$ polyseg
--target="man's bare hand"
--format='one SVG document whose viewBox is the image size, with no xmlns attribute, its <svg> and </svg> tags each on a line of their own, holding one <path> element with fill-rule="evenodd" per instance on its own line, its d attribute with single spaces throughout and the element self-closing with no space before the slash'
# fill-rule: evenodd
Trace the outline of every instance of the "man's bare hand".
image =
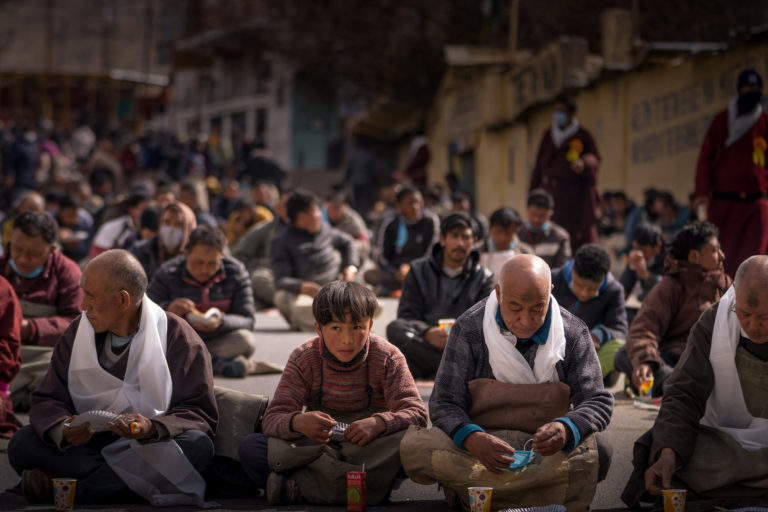
<svg viewBox="0 0 768 512">
<path fill-rule="evenodd" d="M 195 305 L 190 299 L 186 298 L 177 298 L 172 301 L 168 306 L 166 310 L 179 316 L 183 317 L 191 311 L 195 310 Z"/>
<path fill-rule="evenodd" d="M 448 335 L 442 328 L 438 327 L 433 327 L 424 332 L 424 337 L 425 341 L 435 348 L 442 351 L 445 347 L 448 339 Z"/>
<path fill-rule="evenodd" d="M 312 412 L 302 413 L 294 416 L 291 421 L 291 430 L 298 432 L 315 441 L 321 443 L 326 443 L 330 440 L 331 430 L 337 423 L 330 415 L 319 411 L 310 411 Z"/>
<path fill-rule="evenodd" d="M 111 422 L 107 424 L 114 433 L 122 437 L 130 439 L 147 439 L 155 437 L 158 434 L 154 423 L 149 419 L 138 413 L 122 414 L 120 419 L 115 422 Z"/>
<path fill-rule="evenodd" d="M 515 450 L 507 443 L 500 439 L 490 434 L 482 432 L 474 432 L 468 436 L 464 442 L 464 448 L 468 451 L 476 458 L 492 473 L 501 473 L 501 470 L 508 467 L 514 460 L 514 454 Z"/>
<path fill-rule="evenodd" d="M 647 268 L 647 262 L 642 252 L 638 250 L 634 250 L 630 252 L 629 257 L 628 265 L 630 269 L 635 271 L 640 279 L 644 281 L 648 279 L 649 275 Z"/>
<path fill-rule="evenodd" d="M 88 443 L 96 432 L 90 428 L 90 423 L 85 423 L 76 427 L 64 426 L 62 434 L 65 440 L 73 446 L 77 446 Z M 76 415 L 66 420 L 66 424 L 70 424 L 77 416 Z"/>
<path fill-rule="evenodd" d="M 595 334 L 591 334 L 591 338 L 593 342 L 596 352 L 600 350 L 601 346 L 600 341 L 596 335 Z"/>
<path fill-rule="evenodd" d="M 377 437 L 386 430 L 386 424 L 379 416 L 374 416 L 356 421 L 350 424 L 344 433 L 344 437 L 351 442 L 364 446 Z"/>
<path fill-rule="evenodd" d="M 591 168 L 596 168 L 599 164 L 599 160 L 595 154 L 591 153 L 585 153 L 582 157 L 583 161 L 585 165 Z"/>
<path fill-rule="evenodd" d="M 653 371 L 650 365 L 643 363 L 633 369 L 632 378 L 633 385 L 638 389 L 639 389 L 642 383 L 646 380 L 653 377 Z"/>
<path fill-rule="evenodd" d="M 571 168 L 575 173 L 580 174 L 584 171 L 585 167 L 584 161 L 581 157 L 571 162 Z"/>
<path fill-rule="evenodd" d="M 341 276 L 341 280 L 346 282 L 350 282 L 354 281 L 357 275 L 358 271 L 357 267 L 350 265 L 342 270 Z"/>
<path fill-rule="evenodd" d="M 647 491 L 654 495 L 659 495 L 663 489 L 670 489 L 672 486 L 671 479 L 675 472 L 677 461 L 677 454 L 670 448 L 663 448 L 657 461 L 648 468 L 645 474 L 645 487 Z"/>
<path fill-rule="evenodd" d="M 21 341 L 30 341 L 34 333 L 34 328 L 31 321 L 25 318 L 21 322 Z"/>
<path fill-rule="evenodd" d="M 560 422 L 550 422 L 538 428 L 533 437 L 533 443 L 532 447 L 533 451 L 541 455 L 546 456 L 552 455 L 563 449 L 570 439 L 572 435 L 569 428 L 564 424 Z"/>
<path fill-rule="evenodd" d="M 301 283 L 299 292 L 300 291 L 301 294 L 305 294 L 313 298 L 315 297 L 322 287 L 318 284 L 313 282 L 306 281 Z"/>
</svg>

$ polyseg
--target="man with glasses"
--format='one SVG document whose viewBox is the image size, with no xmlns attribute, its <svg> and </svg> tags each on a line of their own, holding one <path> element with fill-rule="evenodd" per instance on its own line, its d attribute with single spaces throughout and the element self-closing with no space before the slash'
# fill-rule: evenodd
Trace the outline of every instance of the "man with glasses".
<svg viewBox="0 0 768 512">
<path fill-rule="evenodd" d="M 768 399 L 764 386 L 768 376 L 768 256 L 751 256 L 738 268 L 733 285 L 720 300 L 705 311 L 692 328 L 687 345 L 674 371 L 667 381 L 660 411 L 653 428 L 636 442 L 634 450 L 634 471 L 621 499 L 634 508 L 638 501 L 652 501 L 663 489 L 678 488 L 687 489 L 687 499 L 707 498 L 716 499 L 710 504 L 703 504 L 701 510 L 710 509 L 716 504 L 730 509 L 765 503 L 768 496 Z"/>
</svg>

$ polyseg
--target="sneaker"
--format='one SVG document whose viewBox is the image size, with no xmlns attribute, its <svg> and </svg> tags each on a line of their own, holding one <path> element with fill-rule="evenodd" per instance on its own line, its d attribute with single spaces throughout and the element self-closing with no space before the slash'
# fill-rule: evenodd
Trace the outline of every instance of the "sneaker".
<svg viewBox="0 0 768 512">
<path fill-rule="evenodd" d="M 273 472 L 268 475 L 266 486 L 266 494 L 267 502 L 272 505 L 299 503 L 304 502 L 297 483 L 293 480 Z"/>
<path fill-rule="evenodd" d="M 23 470 L 21 477 L 21 490 L 26 500 L 31 503 L 53 503 L 53 494 L 52 475 L 38 469 Z"/>
<path fill-rule="evenodd" d="M 248 373 L 248 360 L 242 356 L 238 356 L 237 358 L 230 360 L 224 360 L 218 367 L 214 369 L 214 374 L 218 374 L 224 377 L 235 378 L 245 378 Z"/>
<path fill-rule="evenodd" d="M 282 366 L 276 365 L 267 361 L 263 361 L 247 360 L 248 364 L 247 372 L 249 376 L 250 375 L 267 374 L 282 373 L 284 369 Z"/>
</svg>

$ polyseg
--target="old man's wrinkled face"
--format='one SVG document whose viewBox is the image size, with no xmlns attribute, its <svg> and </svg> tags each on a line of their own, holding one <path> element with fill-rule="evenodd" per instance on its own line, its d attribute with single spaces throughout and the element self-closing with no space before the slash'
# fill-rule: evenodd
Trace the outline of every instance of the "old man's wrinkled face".
<svg viewBox="0 0 768 512">
<path fill-rule="evenodd" d="M 768 293 L 762 292 L 748 286 L 740 286 L 736 291 L 736 296 L 733 311 L 737 316 L 742 328 L 750 340 L 757 344 L 768 343 Z"/>
<path fill-rule="evenodd" d="M 496 294 L 500 307 L 501 315 L 508 330 L 518 338 L 523 339 L 532 337 L 544 323 L 548 311 L 550 290 L 546 285 L 534 288 L 530 287 L 521 288 L 516 286 L 514 280 L 510 279 L 496 286 Z"/>
</svg>

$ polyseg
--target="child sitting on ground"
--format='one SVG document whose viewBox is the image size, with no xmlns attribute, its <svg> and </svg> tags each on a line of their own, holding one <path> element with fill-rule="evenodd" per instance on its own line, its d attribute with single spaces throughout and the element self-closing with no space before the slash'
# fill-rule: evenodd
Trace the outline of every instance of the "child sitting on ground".
<svg viewBox="0 0 768 512">
<path fill-rule="evenodd" d="M 399 443 L 409 425 L 427 426 L 427 413 L 402 353 L 387 341 L 370 333 L 378 303 L 373 292 L 358 283 L 335 281 L 324 285 L 313 300 L 316 336 L 295 349 L 289 359 L 274 396 L 262 421 L 263 434 L 251 434 L 244 439 L 239 448 L 239 456 L 244 470 L 257 486 L 266 487 L 267 500 L 271 505 L 305 501 L 314 504 L 346 504 L 346 472 L 360 471 L 364 463 L 367 476 L 367 504 L 377 505 L 388 497 L 394 481 L 401 469 Z M 343 426 L 342 422 L 349 425 L 341 435 L 333 428 Z"/>
</svg>

